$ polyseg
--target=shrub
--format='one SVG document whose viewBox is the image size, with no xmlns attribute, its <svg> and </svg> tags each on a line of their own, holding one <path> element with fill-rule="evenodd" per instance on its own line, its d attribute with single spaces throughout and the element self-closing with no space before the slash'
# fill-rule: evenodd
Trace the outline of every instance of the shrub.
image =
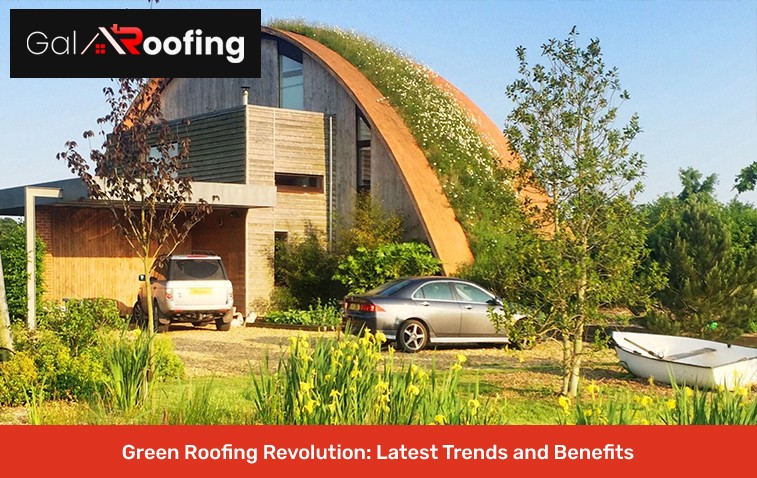
<svg viewBox="0 0 757 478">
<path fill-rule="evenodd" d="M 55 303 L 47 303 L 42 308 L 39 320 L 39 325 L 57 333 L 71 350 L 72 355 L 77 355 L 82 351 L 95 345 L 98 332 L 102 330 L 119 330 L 125 328 L 126 324 L 121 317 L 115 301 L 107 299 L 98 298 L 98 299 L 70 299 L 62 306 Z"/>
<path fill-rule="evenodd" d="M 427 245 L 420 243 L 394 243 L 380 246 L 374 249 L 367 249 L 363 247 L 358 247 L 355 253 L 344 259 L 338 266 L 338 271 L 334 277 L 347 287 L 351 293 L 360 293 L 373 288 L 387 281 L 405 276 L 426 275 L 432 275 L 438 273 L 441 264 L 439 260 L 435 258 Z"/>
<path fill-rule="evenodd" d="M 333 303 L 323 305 L 319 300 L 315 306 L 311 306 L 306 310 L 292 309 L 285 311 L 272 311 L 267 314 L 265 318 L 266 321 L 274 324 L 286 324 L 325 327 L 335 327 L 341 325 L 341 309 Z"/>
<path fill-rule="evenodd" d="M 24 405 L 28 399 L 27 392 L 39 381 L 39 376 L 34 359 L 30 353 L 21 351 L 14 354 L 10 360 L 0 363 L 0 405 L 13 406 Z"/>
<path fill-rule="evenodd" d="M 358 247 L 364 247 L 370 249 L 378 247 L 382 245 L 400 241 L 403 233 L 402 222 L 401 218 L 395 213 L 385 210 L 379 202 L 373 198 L 371 192 L 367 191 L 358 192 L 355 198 L 355 205 L 348 224 L 341 222 L 337 230 L 335 248 L 338 255 L 343 256 L 354 253 Z"/>
<path fill-rule="evenodd" d="M 274 270 L 274 282 L 280 288 L 286 289 L 291 300 L 290 304 L 298 308 L 306 308 L 315 304 L 320 300 L 326 302 L 343 296 L 343 286 L 331 277 L 336 272 L 337 258 L 329 252 L 322 237 L 322 233 L 309 226 L 303 237 L 294 237 L 287 241 L 279 241 L 276 246 L 274 254 L 272 258 Z"/>
<path fill-rule="evenodd" d="M 0 254 L 2 258 L 3 273 L 5 282 L 6 298 L 10 315 L 13 321 L 22 321 L 26 319 L 27 296 L 27 265 L 25 229 L 24 223 L 19 223 L 10 219 L 2 219 L 0 223 Z M 38 303 L 40 302 L 43 290 L 43 265 L 46 246 L 42 239 L 36 238 L 36 255 L 35 259 L 36 269 L 36 290 Z"/>
<path fill-rule="evenodd" d="M 154 364 L 155 368 L 154 373 L 154 379 L 158 381 L 164 381 L 174 379 L 183 379 L 185 371 L 183 362 L 175 352 L 173 343 L 170 338 L 164 335 L 158 335 L 153 338 L 153 344 Z"/>
</svg>

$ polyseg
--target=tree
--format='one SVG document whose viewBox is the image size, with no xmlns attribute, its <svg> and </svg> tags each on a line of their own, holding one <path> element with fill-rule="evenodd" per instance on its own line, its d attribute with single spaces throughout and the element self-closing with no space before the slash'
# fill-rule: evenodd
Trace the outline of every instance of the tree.
<svg viewBox="0 0 757 478">
<path fill-rule="evenodd" d="M 579 383 L 585 325 L 604 321 L 603 308 L 629 303 L 644 303 L 654 285 L 654 275 L 640 281 L 637 267 L 645 256 L 643 220 L 631 202 L 641 189 L 644 164 L 642 157 L 630 151 L 630 143 L 640 131 L 637 115 L 632 115 L 624 127 L 616 128 L 619 104 L 629 99 L 628 93 L 621 90 L 617 68 L 605 68 L 598 39 L 591 40 L 585 49 L 578 46 L 578 33 L 574 27 L 566 40 L 549 40 L 541 49 L 548 66 L 527 64 L 525 47 L 517 48 L 520 78 L 506 88 L 507 97 L 515 104 L 507 118 L 505 132 L 515 153 L 522 158 L 520 176 L 524 184 L 534 183 L 550 195 L 551 201 L 540 209 L 531 208 L 532 222 L 536 231 L 550 231 L 536 236 L 524 249 L 530 256 L 531 270 L 527 280 L 536 308 L 557 332 L 563 344 L 563 371 L 562 394 L 576 396 Z"/>
<path fill-rule="evenodd" d="M 661 265 L 667 277 L 667 286 L 655 294 L 660 307 L 647 317 L 648 325 L 652 330 L 676 333 L 705 338 L 728 340 L 740 335 L 757 319 L 757 242 L 757 210 L 744 204 L 733 202 L 726 207 L 712 196 L 712 188 L 701 188 L 696 185 L 715 184 L 716 176 L 711 174 L 705 182 L 700 183 L 701 173 L 690 168 L 679 172 L 684 191 L 675 198 L 662 197 L 648 208 L 649 222 L 654 225 L 648 237 L 648 244 L 651 251 L 650 258 Z"/>
<path fill-rule="evenodd" d="M 734 188 L 740 193 L 754 190 L 757 183 L 757 161 L 756 161 L 741 170 L 736 178 Z"/>
<path fill-rule="evenodd" d="M 115 227 L 142 261 L 145 277 L 148 278 L 152 260 L 160 254 L 170 254 L 188 235 L 190 231 L 211 209 L 203 200 L 191 205 L 192 196 L 191 181 L 184 164 L 189 152 L 190 141 L 186 136 L 180 138 L 163 117 L 160 96 L 162 85 L 140 78 L 120 78 L 115 81 L 115 87 L 106 87 L 103 91 L 111 112 L 97 120 L 100 127 L 101 147 L 93 148 L 90 144 L 96 133 L 87 130 L 82 136 L 90 142 L 89 152 L 86 157 L 78 152 L 78 143 L 68 140 L 63 151 L 57 155 L 85 184 L 92 199 L 102 201 L 112 213 Z M 151 287 L 146 287 L 148 329 L 152 333 L 157 327 L 152 306 Z"/>
</svg>

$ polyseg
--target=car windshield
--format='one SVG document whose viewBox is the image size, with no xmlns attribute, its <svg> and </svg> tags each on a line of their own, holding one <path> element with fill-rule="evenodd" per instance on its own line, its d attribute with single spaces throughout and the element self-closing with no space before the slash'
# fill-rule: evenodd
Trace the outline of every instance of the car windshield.
<svg viewBox="0 0 757 478">
<path fill-rule="evenodd" d="M 169 272 L 170 280 L 226 280 L 226 275 L 221 262 L 219 259 L 184 259 L 180 260 L 174 260 L 170 261 L 170 268 Z"/>
<path fill-rule="evenodd" d="M 394 294 L 406 286 L 411 280 L 405 279 L 399 279 L 394 281 L 388 282 L 369 291 L 364 295 L 383 296 L 390 296 Z"/>
</svg>

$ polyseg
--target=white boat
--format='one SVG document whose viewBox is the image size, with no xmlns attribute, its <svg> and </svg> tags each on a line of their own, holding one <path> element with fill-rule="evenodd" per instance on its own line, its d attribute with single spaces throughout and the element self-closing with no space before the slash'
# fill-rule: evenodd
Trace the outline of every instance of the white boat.
<svg viewBox="0 0 757 478">
<path fill-rule="evenodd" d="M 753 348 L 694 338 L 630 332 L 613 331 L 611 335 L 614 348 L 622 366 L 637 377 L 648 378 L 652 377 L 656 382 L 673 383 L 682 386 L 713 389 L 723 386 L 730 390 L 757 383 L 757 348 Z"/>
</svg>

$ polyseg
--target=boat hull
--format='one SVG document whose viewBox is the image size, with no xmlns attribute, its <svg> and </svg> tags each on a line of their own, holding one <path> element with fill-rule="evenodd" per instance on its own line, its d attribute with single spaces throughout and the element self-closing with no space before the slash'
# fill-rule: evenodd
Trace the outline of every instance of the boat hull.
<svg viewBox="0 0 757 478">
<path fill-rule="evenodd" d="M 683 337 L 617 331 L 612 333 L 615 351 L 622 365 L 631 373 L 642 378 L 653 378 L 656 382 L 673 383 L 682 386 L 713 389 L 723 387 L 731 390 L 757 383 L 757 349 L 698 339 Z"/>
</svg>

